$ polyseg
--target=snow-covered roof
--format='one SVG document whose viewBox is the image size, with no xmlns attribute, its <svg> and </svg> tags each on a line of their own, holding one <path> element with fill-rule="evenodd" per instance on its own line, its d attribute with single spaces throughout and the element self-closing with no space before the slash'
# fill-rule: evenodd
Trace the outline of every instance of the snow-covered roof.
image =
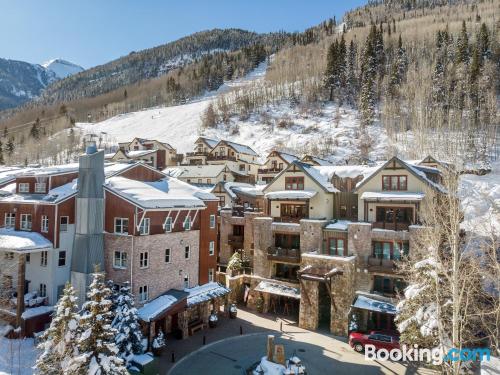
<svg viewBox="0 0 500 375">
<path fill-rule="evenodd" d="M 16 193 L 16 183 L 11 183 L 0 190 L 0 201 L 5 202 L 34 203 L 49 203 L 53 204 L 58 203 L 77 193 L 77 178 L 72 181 L 49 190 L 47 194 L 20 194 Z"/>
<path fill-rule="evenodd" d="M 172 177 L 167 177 L 160 180 L 152 182 L 146 182 L 151 186 L 155 187 L 155 188 L 168 193 L 174 196 L 183 196 L 186 194 L 190 194 L 195 197 L 201 200 L 219 200 L 215 195 L 208 191 L 207 187 L 199 187 L 177 179 Z"/>
<path fill-rule="evenodd" d="M 312 160 L 320 166 L 331 166 L 332 164 L 332 163 L 324 159 L 310 155 L 306 155 L 302 160 L 304 163 L 305 161 L 303 160 L 310 159 Z"/>
<path fill-rule="evenodd" d="M 326 180 L 331 181 L 334 175 L 343 178 L 355 178 L 359 176 L 365 177 L 372 174 L 378 167 L 372 167 L 365 165 L 348 165 L 336 166 L 330 165 L 328 166 L 312 166 L 311 169 L 318 171 L 319 174 L 325 177 Z"/>
<path fill-rule="evenodd" d="M 54 306 L 38 306 L 40 307 L 28 308 L 21 315 L 22 319 L 27 320 L 32 318 L 35 317 L 53 312 L 54 308 Z"/>
<path fill-rule="evenodd" d="M 335 188 L 331 182 L 331 177 L 329 178 L 327 173 L 321 173 L 321 170 L 315 166 L 302 162 L 296 161 L 292 163 L 302 169 L 305 173 L 320 185 L 325 191 L 330 192 L 338 192 L 338 189 Z"/>
<path fill-rule="evenodd" d="M 232 148 L 239 153 L 245 154 L 253 156 L 260 157 L 259 156 L 251 147 L 241 144 L 226 140 L 223 140 L 219 142 L 219 144 L 223 142 Z"/>
<path fill-rule="evenodd" d="M 200 137 L 199 136 L 198 140 L 203 140 L 209 147 L 214 148 L 219 142 L 219 140 L 206 137 L 202 137 L 204 136 Z"/>
<path fill-rule="evenodd" d="M 223 172 L 226 167 L 223 163 L 222 165 L 190 165 L 174 167 L 170 167 L 163 170 L 163 173 L 173 177 L 180 178 L 215 178 Z"/>
<path fill-rule="evenodd" d="M 286 199 L 290 200 L 297 199 L 310 199 L 314 197 L 317 193 L 316 191 L 310 190 L 284 190 L 282 191 L 275 191 L 266 193 L 265 196 L 268 199 Z"/>
<path fill-rule="evenodd" d="M 15 252 L 33 252 L 52 249 L 53 247 L 52 242 L 45 238 L 40 233 L 28 231 L 18 231 L 6 228 L 0 228 L 0 250 L 5 250 Z"/>
<path fill-rule="evenodd" d="M 172 188 L 172 179 L 165 179 L 158 182 L 145 182 L 133 180 L 118 176 L 114 176 L 106 180 L 104 187 L 141 207 L 148 209 L 161 208 L 174 208 L 178 207 L 197 208 L 205 207 L 203 201 L 193 195 L 191 191 L 177 187 Z"/>
<path fill-rule="evenodd" d="M 291 163 L 296 160 L 299 160 L 299 158 L 295 155 L 284 152 L 278 151 L 276 151 L 282 159 L 286 161 L 286 162 L 290 164 Z"/>
<path fill-rule="evenodd" d="M 23 168 L 15 167 L 4 167 L 0 168 L 0 184 L 4 184 L 14 180 L 16 176 L 16 175 L 22 173 Z"/>
<path fill-rule="evenodd" d="M 346 231 L 348 228 L 348 224 L 352 223 L 350 222 L 352 221 L 344 220 L 336 220 L 335 222 L 327 225 L 324 229 L 331 230 L 337 230 Z"/>
<path fill-rule="evenodd" d="M 390 201 L 421 201 L 425 197 L 425 193 L 413 192 L 389 191 L 384 191 L 382 192 L 363 192 L 360 198 L 362 200 Z"/>
<path fill-rule="evenodd" d="M 382 301 L 363 295 L 357 295 L 356 299 L 352 306 L 356 308 L 377 312 L 379 312 L 394 315 L 397 313 L 396 306 L 393 304 L 388 302 Z"/>
<path fill-rule="evenodd" d="M 282 284 L 265 281 L 261 281 L 254 290 L 257 291 L 288 297 L 300 299 L 300 289 L 289 286 Z"/>
<path fill-rule="evenodd" d="M 139 165 L 138 163 L 105 163 L 104 168 L 104 172 L 106 177 L 110 177 L 121 172 L 136 166 Z"/>
<path fill-rule="evenodd" d="M 78 172 L 79 167 L 79 163 L 71 163 L 67 164 L 59 165 L 45 167 L 35 168 L 28 168 L 18 175 L 23 176 L 33 176 L 37 177 L 54 175 L 74 172 Z"/>
<path fill-rule="evenodd" d="M 190 306 L 194 305 L 210 300 L 214 298 L 223 296 L 228 294 L 231 290 L 216 282 L 211 282 L 206 284 L 205 284 L 191 288 L 184 289 L 185 292 L 189 293 L 187 300 L 187 305 Z"/>
<path fill-rule="evenodd" d="M 140 157 L 145 155 L 154 153 L 158 150 L 133 150 L 131 151 L 125 151 L 125 154 L 127 157 L 134 158 Z"/>
<path fill-rule="evenodd" d="M 138 317 L 144 321 L 151 321 L 163 313 L 167 310 L 173 305 L 179 301 L 175 296 L 169 294 L 165 294 L 156 298 L 150 302 L 145 304 L 143 307 L 138 309 Z"/>
<path fill-rule="evenodd" d="M 236 182 L 227 182 L 223 184 L 225 190 L 234 200 L 236 197 L 236 192 L 248 195 L 255 196 L 263 196 L 262 190 L 267 185 L 254 185 L 246 183 Z"/>
</svg>

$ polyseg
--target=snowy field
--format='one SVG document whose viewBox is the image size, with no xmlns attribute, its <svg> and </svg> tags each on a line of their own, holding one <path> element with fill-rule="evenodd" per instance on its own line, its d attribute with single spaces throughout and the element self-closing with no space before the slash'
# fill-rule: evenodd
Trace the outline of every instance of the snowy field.
<svg viewBox="0 0 500 375">
<path fill-rule="evenodd" d="M 0 337 L 0 375 L 30 375 L 34 373 L 32 368 L 34 365 L 36 360 L 37 352 L 34 347 L 34 343 L 33 339 L 17 340 L 9 340 L 3 337 Z"/>
</svg>

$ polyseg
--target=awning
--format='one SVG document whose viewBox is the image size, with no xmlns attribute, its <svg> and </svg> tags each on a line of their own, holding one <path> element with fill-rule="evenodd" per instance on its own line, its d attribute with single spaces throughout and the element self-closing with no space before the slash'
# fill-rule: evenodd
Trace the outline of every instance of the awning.
<svg viewBox="0 0 500 375">
<path fill-rule="evenodd" d="M 183 290 L 188 293 L 187 302 L 188 307 L 207 301 L 211 300 L 211 299 L 224 296 L 230 293 L 230 289 L 216 282 L 212 282 L 196 287 Z"/>
<path fill-rule="evenodd" d="M 286 190 L 280 191 L 269 192 L 265 194 L 266 199 L 276 200 L 280 199 L 281 200 L 293 200 L 310 199 L 314 197 L 317 193 L 316 191 L 308 190 Z"/>
<path fill-rule="evenodd" d="M 425 197 L 425 193 L 409 192 L 364 192 L 359 199 L 369 201 L 396 201 L 400 202 L 405 201 L 421 201 Z"/>
<path fill-rule="evenodd" d="M 255 289 L 257 291 L 277 295 L 298 299 L 300 299 L 300 289 L 292 287 L 282 284 L 269 282 L 265 281 L 261 281 Z"/>
<path fill-rule="evenodd" d="M 138 309 L 138 315 L 141 320 L 148 322 L 156 320 L 164 316 L 186 307 L 188 293 L 179 290 L 171 289 L 164 294 L 147 303 L 141 308 Z"/>
<path fill-rule="evenodd" d="M 391 303 L 374 299 L 363 295 L 357 295 L 356 299 L 352 305 L 352 307 L 365 310 L 376 312 L 389 314 L 394 315 L 397 313 L 396 307 Z"/>
<path fill-rule="evenodd" d="M 52 242 L 51 242 L 40 234 L 36 232 L 26 231 L 17 231 L 12 229 L 0 228 L 0 250 L 21 253 L 28 253 L 49 250 L 53 248 Z"/>
</svg>

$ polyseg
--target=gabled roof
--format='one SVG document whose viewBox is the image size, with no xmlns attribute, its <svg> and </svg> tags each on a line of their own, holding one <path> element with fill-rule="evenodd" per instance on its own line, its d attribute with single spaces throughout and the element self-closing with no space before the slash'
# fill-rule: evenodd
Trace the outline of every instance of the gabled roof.
<svg viewBox="0 0 500 375">
<path fill-rule="evenodd" d="M 146 143 L 151 143 L 156 142 L 161 144 L 168 148 L 169 148 L 173 150 L 174 149 L 170 144 L 165 142 L 161 142 L 157 140 L 153 139 L 148 139 L 136 137 L 129 142 L 122 142 L 118 145 L 125 144 L 128 146 L 136 140 L 142 145 L 143 145 Z"/>
<path fill-rule="evenodd" d="M 259 157 L 259 156 L 251 147 L 241 144 L 225 140 L 220 140 L 215 147 L 221 145 L 226 145 L 234 149 L 236 152 L 253 156 Z"/>
<path fill-rule="evenodd" d="M 301 160 L 302 162 L 307 163 L 305 160 L 307 159 L 311 159 L 313 161 L 318 165 L 323 166 L 327 166 L 332 165 L 332 163 L 324 159 L 310 155 L 305 155 Z"/>
<path fill-rule="evenodd" d="M 72 181 L 49 190 L 47 194 L 20 194 L 16 193 L 16 183 L 14 182 L 0 189 L 0 202 L 20 203 L 37 204 L 58 204 L 77 194 L 77 178 Z"/>
<path fill-rule="evenodd" d="M 200 141 L 204 142 L 205 144 L 211 148 L 214 148 L 219 142 L 219 140 L 206 137 L 201 136 L 194 142 L 197 143 Z"/>
<path fill-rule="evenodd" d="M 269 157 L 273 156 L 274 153 L 276 153 L 278 157 L 279 157 L 284 161 L 289 164 L 296 160 L 299 160 L 299 158 L 295 155 L 279 151 L 275 150 L 268 154 L 267 159 L 269 159 Z"/>
<path fill-rule="evenodd" d="M 381 171 L 394 161 L 398 163 L 405 169 L 414 176 L 432 188 L 440 192 L 445 192 L 445 189 L 440 185 L 430 180 L 423 171 L 420 170 L 415 166 L 406 162 L 395 156 L 394 156 L 358 183 L 354 191 L 358 192 L 360 188 L 364 185 Z"/>
</svg>

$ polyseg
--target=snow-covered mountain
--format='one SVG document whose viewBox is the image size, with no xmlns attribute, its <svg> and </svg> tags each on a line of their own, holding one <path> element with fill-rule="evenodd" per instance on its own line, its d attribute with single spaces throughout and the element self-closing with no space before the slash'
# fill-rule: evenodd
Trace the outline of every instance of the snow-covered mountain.
<svg viewBox="0 0 500 375">
<path fill-rule="evenodd" d="M 42 64 L 43 67 L 50 71 L 54 72 L 55 76 L 60 79 L 65 78 L 71 75 L 76 74 L 84 70 L 85 69 L 80 66 L 65 60 L 57 58 L 48 61 Z"/>
<path fill-rule="evenodd" d="M 38 64 L 32 64 L 27 62 L 0 58 L 0 110 L 18 106 L 40 95 L 44 89 L 52 83 L 69 75 L 77 73 L 83 70 L 82 67 L 61 59 L 54 59 L 42 65 Z"/>
</svg>

